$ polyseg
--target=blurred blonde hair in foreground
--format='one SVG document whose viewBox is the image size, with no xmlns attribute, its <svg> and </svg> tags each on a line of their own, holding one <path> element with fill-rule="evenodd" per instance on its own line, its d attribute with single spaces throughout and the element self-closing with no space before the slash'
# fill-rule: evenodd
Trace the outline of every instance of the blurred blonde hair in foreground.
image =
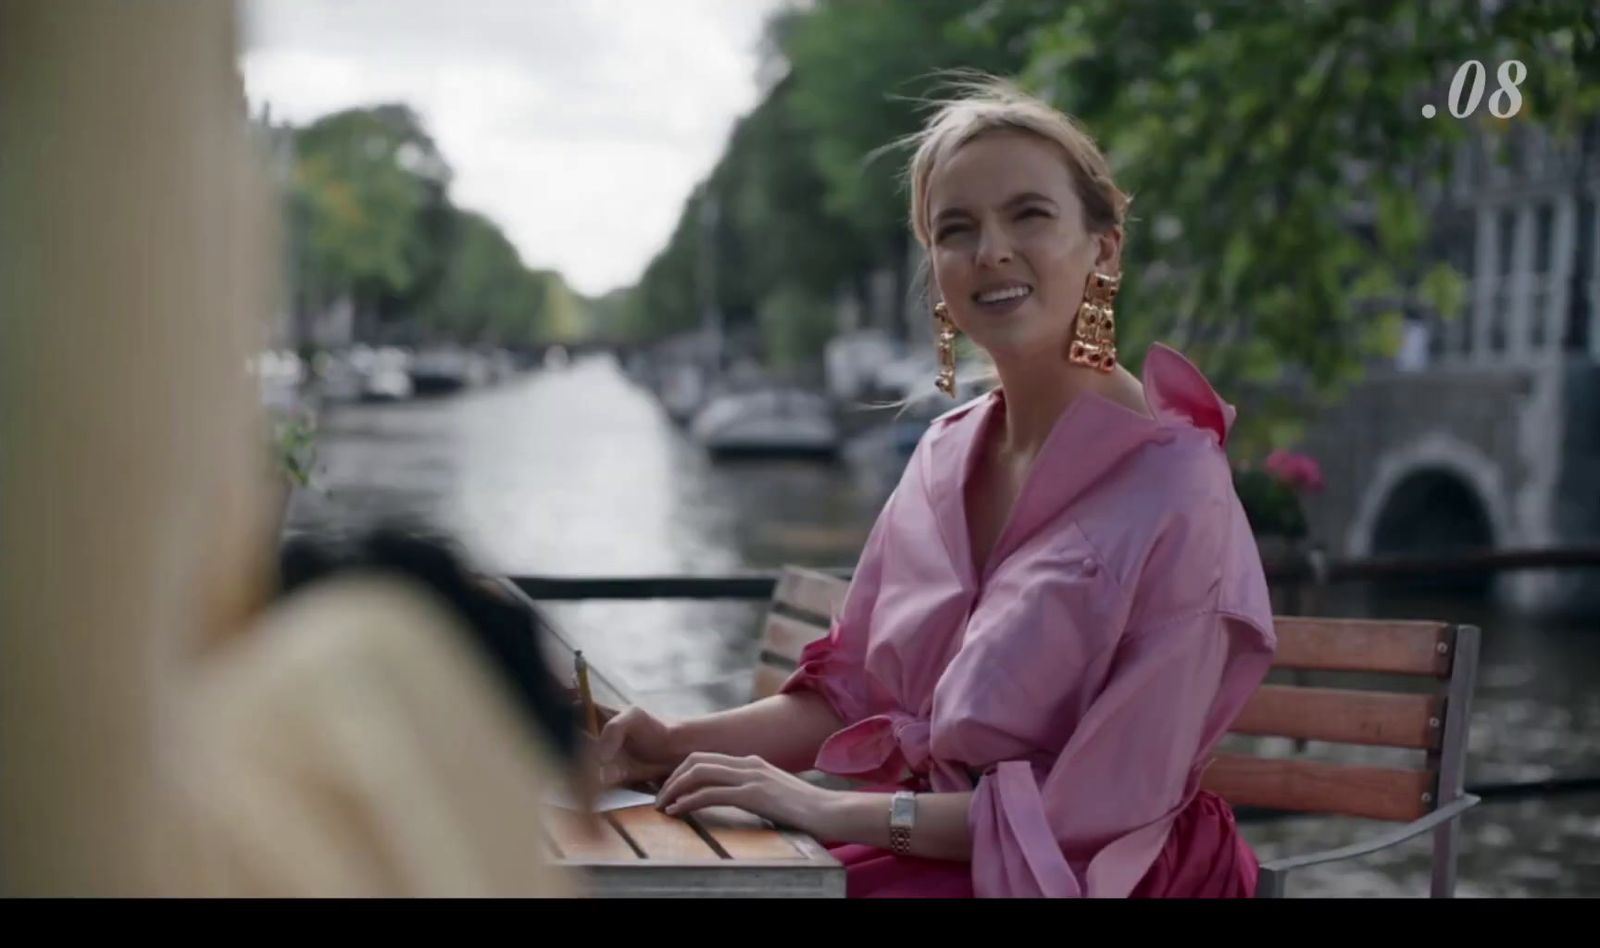
<svg viewBox="0 0 1600 948">
<path fill-rule="evenodd" d="M 537 814 L 556 769 L 481 663 L 449 631 L 451 617 L 420 592 L 380 578 L 343 579 L 263 611 L 275 535 L 258 400 L 244 367 L 264 325 L 275 271 L 271 193 L 251 141 L 237 64 L 236 11 L 227 3 L 7 0 L 0 7 L 0 372 L 0 888 L 7 895 L 567 895 L 568 879 L 549 864 Z"/>
</svg>

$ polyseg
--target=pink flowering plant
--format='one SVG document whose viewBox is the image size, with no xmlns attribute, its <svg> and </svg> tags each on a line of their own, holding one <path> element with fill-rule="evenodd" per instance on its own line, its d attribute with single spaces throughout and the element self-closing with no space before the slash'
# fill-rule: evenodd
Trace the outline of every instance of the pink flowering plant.
<svg viewBox="0 0 1600 948">
<path fill-rule="evenodd" d="M 1308 454 L 1277 448 L 1259 465 L 1245 463 L 1236 467 L 1234 474 L 1235 486 L 1255 534 L 1301 539 L 1308 535 L 1308 524 L 1302 504 L 1305 495 L 1323 490 L 1325 483 L 1320 464 Z"/>
</svg>

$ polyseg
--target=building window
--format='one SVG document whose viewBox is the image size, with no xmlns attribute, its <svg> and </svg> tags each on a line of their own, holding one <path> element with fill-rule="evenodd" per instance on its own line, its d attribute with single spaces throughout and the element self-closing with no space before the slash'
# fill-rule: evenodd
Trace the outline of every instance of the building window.
<svg viewBox="0 0 1600 948">
<path fill-rule="evenodd" d="M 1536 350 L 1542 350 L 1547 342 L 1547 316 L 1546 309 L 1550 297 L 1549 288 L 1554 220 L 1554 206 L 1547 202 L 1536 207 L 1534 221 L 1534 250 L 1531 306 L 1530 345 Z"/>
<path fill-rule="evenodd" d="M 1541 275 L 1550 273 L 1551 263 L 1554 217 L 1554 207 L 1549 203 L 1543 203 L 1537 208 L 1536 216 L 1534 272 Z"/>
<path fill-rule="evenodd" d="M 1515 245 L 1516 209 L 1508 208 L 1500 212 L 1498 224 L 1499 273 L 1502 277 L 1509 276 L 1513 270 Z"/>
<path fill-rule="evenodd" d="M 1489 315 L 1488 344 L 1490 352 L 1499 354 L 1506 351 L 1508 339 L 1507 325 L 1510 311 L 1514 304 L 1512 272 L 1515 261 L 1515 245 L 1517 210 L 1509 206 L 1499 213 L 1496 227 L 1497 255 L 1497 286 L 1493 295 L 1494 305 Z"/>
<path fill-rule="evenodd" d="M 1466 281 L 1466 291 L 1461 310 L 1449 320 L 1444 320 L 1441 314 L 1436 315 L 1430 342 L 1431 352 L 1437 357 L 1442 357 L 1454 352 L 1465 354 L 1471 351 L 1472 320 L 1476 293 L 1473 283 L 1476 258 L 1476 215 L 1469 210 L 1450 216 L 1441 237 L 1443 244 L 1443 259 Z"/>
<path fill-rule="evenodd" d="M 1595 198 L 1585 193 L 1578 203 L 1573 280 L 1574 293 L 1568 302 L 1568 313 L 1561 314 L 1567 326 L 1564 342 L 1565 349 L 1581 351 L 1588 348 L 1593 315 L 1598 303 L 1593 290 L 1599 277 L 1594 268 L 1596 213 Z"/>
</svg>

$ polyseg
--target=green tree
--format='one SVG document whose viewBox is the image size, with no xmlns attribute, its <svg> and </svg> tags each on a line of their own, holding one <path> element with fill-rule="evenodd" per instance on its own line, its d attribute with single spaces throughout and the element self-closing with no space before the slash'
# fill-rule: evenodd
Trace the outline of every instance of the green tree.
<svg viewBox="0 0 1600 948">
<path fill-rule="evenodd" d="M 1465 282 L 1436 249 L 1450 219 L 1435 217 L 1429 194 L 1450 173 L 1454 147 L 1474 128 L 1496 134 L 1527 121 L 1569 134 L 1600 113 L 1599 7 L 1579 0 L 1525 0 L 1517 3 L 1335 0 L 1277 5 L 1218 0 L 1202 8 L 1159 0 L 821 0 L 780 13 L 768 26 L 769 64 L 787 73 L 736 130 L 716 171 L 685 206 L 677 230 L 620 309 L 635 332 L 674 331 L 697 324 L 705 247 L 716 248 L 715 298 L 734 323 L 755 316 L 767 338 L 805 339 L 786 320 L 824 320 L 834 291 L 886 266 L 897 274 L 900 300 L 909 288 L 903 153 L 879 150 L 915 130 L 948 69 L 1008 74 L 1082 120 L 1110 155 L 1121 185 L 1134 196 L 1121 298 L 1123 350 L 1134 365 L 1153 339 L 1182 346 L 1225 388 L 1265 399 L 1241 434 L 1246 444 L 1291 441 L 1312 400 L 1334 396 L 1373 358 L 1393 351 L 1404 312 L 1427 308 L 1448 316 L 1462 308 Z M 1449 117 L 1445 93 L 1459 64 L 1476 58 L 1489 68 L 1485 101 L 1472 121 Z M 1527 65 L 1519 115 L 1497 119 L 1487 111 L 1499 64 L 1512 58 Z M 700 229 L 702 202 L 710 199 L 721 211 L 713 234 Z M 1425 101 L 1440 109 L 1433 120 L 1420 117 Z M 1592 123 L 1584 142 L 1598 148 Z"/>
<path fill-rule="evenodd" d="M 513 245 L 493 222 L 478 213 L 453 210 L 452 239 L 443 268 L 443 276 L 432 293 L 421 302 L 420 314 L 428 336 L 465 342 L 503 341 L 526 336 L 528 328 L 537 322 L 543 303 L 540 281 L 525 269 Z"/>
<path fill-rule="evenodd" d="M 416 114 L 401 104 L 342 111 L 325 117 L 294 133 L 296 161 L 288 201 L 302 311 L 314 311 L 343 296 L 357 305 L 359 339 L 372 340 L 377 336 L 408 343 L 443 341 L 520 345 L 580 337 L 586 332 L 587 304 L 555 271 L 529 269 L 502 230 L 485 215 L 456 209 L 448 196 L 451 170 Z"/>
<path fill-rule="evenodd" d="M 1391 353 L 1404 307 L 1426 305 L 1450 317 L 1464 298 L 1460 274 L 1427 256 L 1427 191 L 1449 175 L 1454 146 L 1472 127 L 1498 134 L 1518 122 L 1541 121 L 1562 132 L 1596 113 L 1596 10 L 1591 3 L 1541 2 L 1495 5 L 1415 0 L 1378 5 L 1352 0 L 1270 6 L 1236 0 L 1208 4 L 1204 10 L 1155 0 L 1078 0 L 1037 35 L 1025 82 L 1084 120 L 1111 154 L 1121 185 L 1135 197 L 1125 262 L 1128 278 L 1120 302 L 1130 355 L 1158 336 L 1179 343 L 1219 380 L 1275 387 L 1299 383 L 1310 394 L 1328 396 L 1358 376 L 1369 357 Z M 1457 121 L 1446 112 L 1447 85 L 1461 62 L 1482 60 L 1491 74 L 1485 97 L 1495 91 L 1497 64 L 1515 58 L 1529 66 L 1521 114 L 1495 119 L 1483 105 L 1474 119 Z M 1279 441 L 1291 439 L 1304 406 L 1282 399 L 1259 437 Z M 1441 117 L 1422 119 L 1421 104 L 1435 103 Z"/>
<path fill-rule="evenodd" d="M 298 230 L 300 284 L 306 295 L 305 305 L 316 307 L 345 294 L 355 302 L 363 335 L 385 316 L 409 307 L 442 276 L 443 247 L 448 243 L 450 169 L 415 114 L 405 105 L 386 105 L 373 108 L 347 110 L 322 118 L 296 133 L 295 150 L 297 155 L 290 221 Z"/>
<path fill-rule="evenodd" d="M 572 290 L 560 273 L 552 270 L 539 270 L 530 272 L 537 283 L 540 305 L 536 320 L 526 322 L 519 328 L 523 339 L 532 342 L 555 342 L 568 343 L 581 340 L 594 332 L 589 310 L 590 303 L 583 296 Z"/>
<path fill-rule="evenodd" d="M 1021 67 L 1028 24 L 1043 22 L 1055 8 L 1051 3 L 1019 4 L 974 16 L 969 3 L 958 0 L 825 2 L 781 12 L 767 26 L 765 71 L 783 74 L 760 104 L 737 124 L 724 155 L 700 191 L 686 203 L 676 231 L 630 295 L 627 325 L 640 334 L 680 331 L 698 324 L 709 248 L 715 251 L 711 291 L 730 328 L 760 324 L 759 335 L 771 339 L 773 313 L 824 321 L 823 325 L 785 330 L 785 338 L 814 340 L 832 329 L 830 302 L 842 286 L 862 287 L 869 272 L 885 267 L 896 275 L 899 299 L 910 289 L 904 193 L 899 180 L 904 155 L 869 159 L 875 149 L 917 128 L 920 98 L 934 87 L 934 70 L 959 62 L 991 69 Z M 700 219 L 708 199 L 716 208 L 716 223 L 707 234 Z M 782 294 L 787 302 L 769 307 L 769 297 Z"/>
<path fill-rule="evenodd" d="M 1024 65 L 1031 30 L 1060 8 L 1056 3 L 1024 2 L 975 9 L 970 0 L 929 0 L 918 2 L 832 0 L 774 26 L 779 44 L 793 71 L 792 109 L 798 126 L 810 133 L 812 161 L 824 184 L 824 207 L 848 226 L 858 248 L 857 270 L 886 266 L 895 276 L 895 300 L 902 300 L 912 288 L 908 262 L 911 245 L 903 173 L 908 154 L 881 149 L 917 130 L 925 116 L 925 102 L 939 91 L 942 71 L 955 67 L 1007 74 Z"/>
<path fill-rule="evenodd" d="M 690 329 L 697 325 L 701 319 L 698 275 L 701 262 L 700 230 L 704 188 L 695 191 L 686 202 L 666 247 L 650 261 L 626 306 L 624 323 L 626 334 L 635 338 L 650 339 Z"/>
</svg>

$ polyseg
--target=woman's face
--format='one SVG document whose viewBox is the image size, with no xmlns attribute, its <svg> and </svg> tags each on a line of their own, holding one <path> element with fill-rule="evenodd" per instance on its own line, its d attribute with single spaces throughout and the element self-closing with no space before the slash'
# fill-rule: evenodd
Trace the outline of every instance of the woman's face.
<svg viewBox="0 0 1600 948">
<path fill-rule="evenodd" d="M 929 181 L 928 202 L 931 262 L 938 293 L 957 328 L 999 362 L 1036 357 L 1042 353 L 1066 355 L 1070 328 L 1092 269 L 1115 274 L 1121 242 L 1120 228 L 1098 236 L 1088 231 L 1072 176 L 1057 147 L 1025 132 L 988 133 L 961 147 L 936 168 Z"/>
</svg>

